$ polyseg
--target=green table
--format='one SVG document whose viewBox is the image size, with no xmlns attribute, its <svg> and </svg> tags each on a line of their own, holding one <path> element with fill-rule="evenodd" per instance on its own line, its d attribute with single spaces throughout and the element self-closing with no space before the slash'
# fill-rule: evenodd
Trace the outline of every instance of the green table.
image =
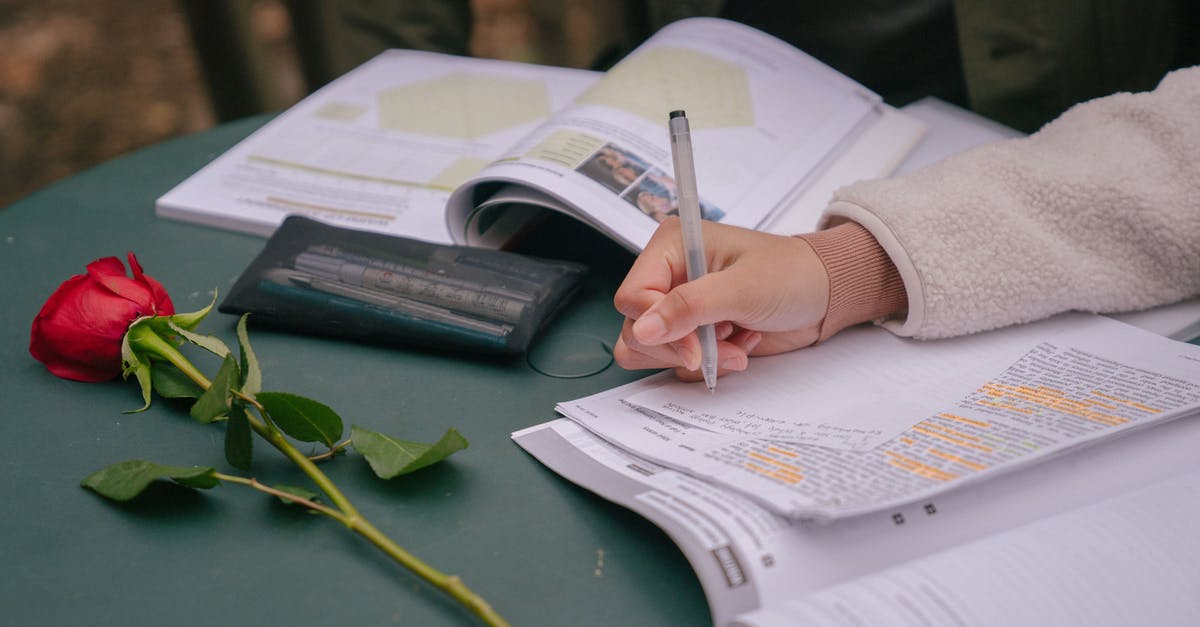
<svg viewBox="0 0 1200 627">
<path fill-rule="evenodd" d="M 224 293 L 264 244 L 263 239 L 155 218 L 154 199 L 266 121 L 261 116 L 153 147 L 84 172 L 0 211 L 0 332 L 4 513 L 0 520 L 0 561 L 7 567 L 0 589 L 3 623 L 15 625 L 122 624 L 189 625 L 237 624 L 460 625 L 474 622 L 460 607 L 327 518 L 308 515 L 237 485 L 202 493 L 165 485 L 126 505 L 114 505 L 79 487 L 80 479 L 99 468 L 133 457 L 180 465 L 214 465 L 225 472 L 221 426 L 203 426 L 189 419 L 184 406 L 158 400 L 146 413 L 124 414 L 142 404 L 134 382 L 87 384 L 57 379 L 28 354 L 30 323 L 58 284 L 96 258 L 135 251 L 147 272 L 164 283 L 182 312 L 206 306 L 214 288 Z M 629 625 L 704 624 L 710 620 L 702 591 L 688 564 L 666 535 L 639 517 L 578 488 L 539 465 L 510 441 L 510 432 L 554 417 L 553 404 L 638 378 L 614 365 L 593 376 L 565 380 L 540 375 L 523 360 L 495 361 L 427 351 L 349 343 L 251 328 L 268 389 L 300 392 L 329 404 L 350 422 L 407 439 L 433 442 L 450 425 L 466 435 L 472 446 L 444 463 L 391 482 L 378 481 L 360 459 L 341 459 L 324 467 L 366 516 L 405 547 L 444 572 L 456 573 L 516 625 Z M 609 301 L 631 257 L 599 236 L 567 227 L 568 235 L 551 243 L 589 262 L 595 270 L 584 290 L 546 332 L 586 334 L 612 341 L 620 322 Z M 304 478 L 273 452 L 260 445 L 254 474 L 273 483 L 299 483 Z M 235 317 L 214 313 L 200 328 L 234 345 Z M 217 365 L 201 362 L 210 375 Z"/>
</svg>

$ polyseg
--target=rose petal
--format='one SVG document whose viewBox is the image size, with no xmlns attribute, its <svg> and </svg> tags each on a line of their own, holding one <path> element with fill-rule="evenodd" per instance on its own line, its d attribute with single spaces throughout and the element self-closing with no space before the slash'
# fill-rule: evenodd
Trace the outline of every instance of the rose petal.
<svg viewBox="0 0 1200 627">
<path fill-rule="evenodd" d="M 126 276 L 126 269 L 121 260 L 116 257 L 106 257 L 95 260 L 87 265 L 87 273 L 97 278 L 104 276 Z"/>
<path fill-rule="evenodd" d="M 111 379 L 120 374 L 120 348 L 118 343 L 114 354 L 110 342 L 99 341 L 95 334 L 82 334 L 78 328 L 65 328 L 62 318 L 37 318 L 34 323 L 30 349 L 32 355 L 47 366 L 52 373 L 65 378 L 84 381 L 99 381 Z M 68 343 L 60 340 L 64 337 L 70 337 L 74 340 Z"/>
<path fill-rule="evenodd" d="M 141 282 L 150 290 L 155 307 L 151 315 L 171 315 L 175 313 L 173 304 L 167 292 L 160 282 L 150 276 L 145 274 L 133 251 L 127 254 L 129 264 L 133 274 L 134 280 Z"/>
<path fill-rule="evenodd" d="M 46 303 L 35 318 L 31 334 L 30 353 L 53 373 L 62 377 L 85 381 L 97 381 L 110 379 L 121 373 L 120 344 L 129 323 L 136 315 L 137 306 L 125 298 L 99 286 L 92 275 L 77 275 L 65 281 Z"/>
<path fill-rule="evenodd" d="M 133 303 L 142 315 L 149 315 L 153 313 L 155 301 L 149 287 L 128 277 L 121 276 L 117 277 L 105 276 L 95 280 L 113 293 Z"/>
<path fill-rule="evenodd" d="M 135 307 L 128 301 L 120 297 L 97 290 L 82 291 L 79 297 L 65 303 L 56 315 L 42 322 L 57 335 L 50 336 L 56 338 L 63 344 L 83 346 L 96 342 L 111 344 L 119 351 L 119 344 L 130 322 L 137 317 Z"/>
<path fill-rule="evenodd" d="M 131 251 L 127 251 L 127 259 L 134 279 L 140 280 L 144 273 L 143 269 L 137 259 L 135 254 Z"/>
<path fill-rule="evenodd" d="M 153 315 L 165 316 L 175 314 L 175 309 L 172 301 L 164 286 L 158 281 L 146 274 L 143 279 L 153 295 L 153 300 L 155 307 Z"/>
<path fill-rule="evenodd" d="M 30 353 L 57 376 L 84 381 L 100 381 L 113 378 L 121 372 L 121 343 L 130 323 L 141 315 L 174 314 L 174 308 L 166 291 L 158 281 L 146 275 L 134 255 L 129 252 L 128 257 L 133 278 L 127 277 L 125 267 L 116 256 L 98 259 L 87 265 L 87 274 L 77 275 L 63 282 L 47 301 L 33 321 L 30 340 Z"/>
<path fill-rule="evenodd" d="M 96 382 L 110 380 L 119 375 L 121 368 L 118 354 L 115 361 L 108 355 L 92 355 L 90 359 L 73 354 L 63 354 L 54 346 L 31 346 L 31 354 L 45 365 L 49 371 L 59 377 L 86 382 Z"/>
</svg>

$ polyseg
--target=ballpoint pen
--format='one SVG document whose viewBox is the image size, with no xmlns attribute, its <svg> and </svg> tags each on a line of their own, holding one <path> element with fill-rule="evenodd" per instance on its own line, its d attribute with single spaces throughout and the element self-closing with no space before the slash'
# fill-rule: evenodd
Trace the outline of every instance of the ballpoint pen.
<svg viewBox="0 0 1200 627">
<path fill-rule="evenodd" d="M 689 124 L 684 111 L 676 110 L 669 113 L 669 131 L 678 196 L 678 212 L 680 217 L 688 281 L 694 281 L 707 273 L 707 265 L 702 233 L 701 218 Z M 697 328 L 701 351 L 701 371 L 707 387 L 711 392 L 715 390 L 717 349 L 713 324 L 706 324 Z"/>
</svg>

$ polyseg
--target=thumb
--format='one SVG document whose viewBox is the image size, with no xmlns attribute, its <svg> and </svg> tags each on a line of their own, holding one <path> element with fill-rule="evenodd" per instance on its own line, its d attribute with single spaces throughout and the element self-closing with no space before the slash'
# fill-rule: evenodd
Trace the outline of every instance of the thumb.
<svg viewBox="0 0 1200 627">
<path fill-rule="evenodd" d="M 722 321 L 739 319 L 737 290 L 730 289 L 728 273 L 719 272 L 707 274 L 699 279 L 676 286 L 633 323 L 631 330 L 638 342 L 647 345 L 656 345 L 677 340 L 694 331 L 698 326 Z"/>
</svg>

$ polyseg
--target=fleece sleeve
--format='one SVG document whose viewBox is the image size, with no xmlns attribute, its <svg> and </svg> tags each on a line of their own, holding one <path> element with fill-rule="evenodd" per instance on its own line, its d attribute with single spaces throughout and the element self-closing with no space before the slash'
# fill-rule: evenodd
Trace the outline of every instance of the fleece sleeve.
<svg viewBox="0 0 1200 627">
<path fill-rule="evenodd" d="M 923 338 L 956 336 L 1034 320 L 1065 311 L 1122 312 L 1162 305 L 1200 294 L 1200 66 L 1169 73 L 1153 92 L 1116 94 L 1077 105 L 1031 136 L 982 146 L 905 176 L 858 183 L 838 190 L 822 219 L 822 229 L 852 220 L 867 228 L 895 263 L 905 286 L 908 311 L 883 324 L 899 335 Z"/>
</svg>

